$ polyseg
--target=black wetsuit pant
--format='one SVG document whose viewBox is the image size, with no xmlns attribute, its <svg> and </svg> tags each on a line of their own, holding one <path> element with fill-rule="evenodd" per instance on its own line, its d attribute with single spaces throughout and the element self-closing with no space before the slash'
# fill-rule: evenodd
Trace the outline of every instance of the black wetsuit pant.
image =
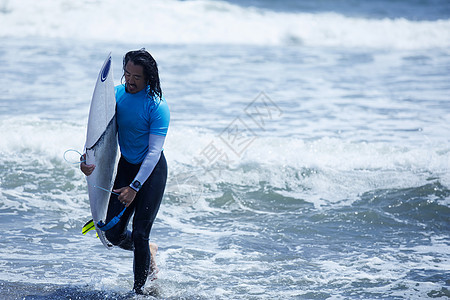
<svg viewBox="0 0 450 300">
<path fill-rule="evenodd" d="M 164 193 L 167 176 L 167 165 L 163 152 L 153 171 L 136 195 L 135 199 L 125 211 L 119 222 L 112 228 L 106 232 L 107 239 L 113 244 L 127 250 L 134 251 L 134 290 L 139 293 L 144 285 L 148 277 L 151 259 L 151 255 L 149 247 L 149 237 L 150 231 L 160 206 L 161 201 Z M 114 189 L 122 188 L 127 186 L 133 181 L 139 170 L 140 165 L 131 164 L 121 157 L 118 166 L 117 173 L 114 184 Z M 117 195 L 111 194 L 105 223 L 107 223 L 124 209 L 124 205 L 119 201 Z M 132 232 L 127 229 L 128 224 L 133 214 Z"/>
</svg>

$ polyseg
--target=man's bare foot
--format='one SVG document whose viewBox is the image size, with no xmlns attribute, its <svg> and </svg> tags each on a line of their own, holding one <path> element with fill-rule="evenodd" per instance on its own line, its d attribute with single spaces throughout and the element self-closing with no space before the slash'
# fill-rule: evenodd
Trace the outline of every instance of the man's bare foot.
<svg viewBox="0 0 450 300">
<path fill-rule="evenodd" d="M 151 280 L 153 280 L 157 279 L 156 275 L 159 271 L 159 269 L 156 264 L 156 254 L 158 250 L 158 245 L 150 242 L 149 244 L 151 256 L 150 267 L 150 276 L 152 277 Z"/>
</svg>

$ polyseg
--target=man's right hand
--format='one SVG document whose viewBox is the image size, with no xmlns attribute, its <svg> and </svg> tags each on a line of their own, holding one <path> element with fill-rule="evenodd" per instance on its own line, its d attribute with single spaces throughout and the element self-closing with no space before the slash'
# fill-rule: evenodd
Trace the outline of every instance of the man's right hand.
<svg viewBox="0 0 450 300">
<path fill-rule="evenodd" d="M 86 158 L 86 154 L 83 154 L 80 158 L 81 162 L 80 167 L 81 171 L 87 176 L 91 175 L 95 168 L 95 165 L 91 164 L 89 164 L 89 165 L 85 163 Z"/>
</svg>

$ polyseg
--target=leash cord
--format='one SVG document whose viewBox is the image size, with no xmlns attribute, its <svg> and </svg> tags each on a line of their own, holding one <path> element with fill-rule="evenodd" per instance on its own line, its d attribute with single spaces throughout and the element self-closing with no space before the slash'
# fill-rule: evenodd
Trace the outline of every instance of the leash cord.
<svg viewBox="0 0 450 300">
<path fill-rule="evenodd" d="M 73 165 L 82 164 L 80 163 L 86 162 L 85 158 L 83 161 L 82 156 L 82 154 L 78 151 L 74 149 L 69 149 L 64 152 L 63 157 L 66 162 Z M 66 157 L 66 154 L 69 152 L 74 152 L 80 155 L 80 161 L 78 162 L 73 162 L 69 161 Z M 119 194 L 104 188 L 99 186 L 93 185 L 88 183 L 88 185 L 99 189 L 112 194 L 119 196 Z"/>
</svg>

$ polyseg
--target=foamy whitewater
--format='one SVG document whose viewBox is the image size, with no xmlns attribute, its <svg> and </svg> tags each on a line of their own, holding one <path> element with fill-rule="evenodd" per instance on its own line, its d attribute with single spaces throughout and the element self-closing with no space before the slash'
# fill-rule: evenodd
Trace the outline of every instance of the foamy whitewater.
<svg viewBox="0 0 450 300">
<path fill-rule="evenodd" d="M 171 109 L 171 124 L 164 149 L 170 170 L 165 196 L 150 237 L 160 248 L 156 259 L 160 270 L 156 281 L 146 283 L 151 295 L 137 299 L 448 299 L 450 292 L 450 2 L 442 0 L 416 1 L 210 1 L 67 1 L 0 0 L 0 71 L 3 84 L 0 89 L 0 299 L 133 299 L 132 253 L 120 249 L 106 250 L 92 232 L 83 237 L 80 229 L 90 218 L 86 181 L 75 163 L 79 155 L 66 149 L 83 150 L 90 101 L 98 72 L 108 53 L 112 51 L 115 84 L 120 84 L 122 56 L 129 50 L 145 47 L 158 61 L 163 91 Z"/>
</svg>

